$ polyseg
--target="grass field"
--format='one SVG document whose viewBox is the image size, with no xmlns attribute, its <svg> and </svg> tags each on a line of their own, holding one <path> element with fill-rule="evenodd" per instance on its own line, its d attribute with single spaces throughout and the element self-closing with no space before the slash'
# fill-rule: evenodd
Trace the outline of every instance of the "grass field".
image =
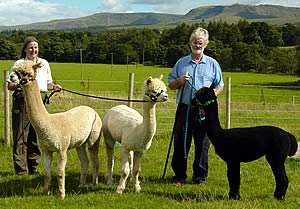
<svg viewBox="0 0 300 209">
<path fill-rule="evenodd" d="M 156 208 L 237 208 L 259 208 L 300 208 L 300 161 L 293 159 L 286 160 L 286 169 L 290 182 L 285 201 L 278 201 L 273 198 L 275 185 L 271 170 L 264 157 L 257 161 L 241 165 L 241 190 L 242 200 L 238 201 L 227 200 L 228 185 L 226 175 L 226 165 L 215 153 L 212 145 L 209 154 L 209 176 L 205 186 L 191 185 L 193 146 L 190 153 L 187 184 L 181 187 L 172 186 L 171 179 L 173 173 L 169 164 L 166 175 L 166 179 L 161 179 L 170 138 L 176 107 L 174 103 L 175 91 L 169 91 L 170 98 L 168 102 L 157 105 L 157 122 L 158 130 L 150 150 L 146 152 L 142 161 L 141 182 L 142 190 L 140 194 L 132 193 L 131 181 L 127 181 L 127 187 L 123 195 L 116 194 L 115 190 L 118 182 L 120 170 L 119 148 L 117 148 L 115 156 L 116 160 L 114 172 L 115 176 L 115 183 L 111 186 L 104 184 L 105 165 L 106 159 L 103 138 L 101 142 L 99 155 L 100 161 L 100 183 L 93 192 L 90 187 L 83 189 L 78 189 L 79 177 L 79 164 L 75 150 L 69 150 L 66 171 L 66 199 L 63 201 L 57 198 L 57 180 L 53 177 L 52 196 L 45 196 L 42 192 L 43 176 L 26 176 L 22 177 L 14 175 L 12 163 L 12 148 L 0 144 L 0 208 Z M 232 80 L 232 127 L 252 125 L 271 124 L 285 128 L 300 138 L 299 124 L 300 112 L 300 89 L 288 87 L 300 78 L 294 76 L 272 75 L 244 73 L 223 73 L 224 79 L 230 76 Z M 84 64 L 81 71 L 80 64 L 70 63 L 51 63 L 53 78 L 66 89 L 103 96 L 111 97 L 126 98 L 128 91 L 128 73 L 133 72 L 135 77 L 134 97 L 141 100 L 142 81 L 149 76 L 157 77 L 164 73 L 164 82 L 170 69 L 137 65 L 106 65 Z M 89 105 L 96 109 L 102 118 L 107 109 L 122 102 L 116 102 L 106 101 L 77 96 L 66 92 L 62 92 L 51 97 L 51 103 L 48 107 L 49 112 L 63 111 L 80 104 Z M 219 97 L 220 109 L 220 118 L 223 125 L 225 120 L 225 93 Z M 0 141 L 4 140 L 3 111 L 0 111 Z M 13 61 L 0 61 L 0 69 L 9 69 Z M 141 111 L 141 104 L 134 103 L 133 107 Z M 3 93 L 1 93 L 0 106 L 3 110 Z M 56 166 L 54 161 L 53 170 L 53 176 L 56 176 Z M 291 98 L 296 98 L 293 105 L 291 102 Z M 43 166 L 39 165 L 39 169 L 41 172 Z M 0 77 L 4 81 L 3 72 Z M 88 181 L 92 181 L 90 175 Z M 273 88 L 269 88 L 272 84 Z"/>
</svg>

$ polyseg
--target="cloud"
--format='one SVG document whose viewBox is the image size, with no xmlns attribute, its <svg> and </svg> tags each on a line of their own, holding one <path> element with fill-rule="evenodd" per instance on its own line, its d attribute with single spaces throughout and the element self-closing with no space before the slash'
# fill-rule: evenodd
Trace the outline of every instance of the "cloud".
<svg viewBox="0 0 300 209">
<path fill-rule="evenodd" d="M 129 3 L 136 4 L 152 5 L 167 4 L 171 4 L 170 1 L 171 0 L 128 0 Z M 180 2 L 180 0 L 173 0 L 172 3 L 172 4 Z"/>
<path fill-rule="evenodd" d="M 130 7 L 126 6 L 128 4 L 120 3 L 120 1 L 116 0 L 105 0 L 107 1 L 102 1 L 102 3 L 101 3 L 99 8 L 99 12 L 111 12 L 115 13 L 126 12 L 129 8 Z"/>
<path fill-rule="evenodd" d="M 173 14 L 185 14 L 192 9 L 202 6 L 215 5 L 231 5 L 236 3 L 257 5 L 260 4 L 269 4 L 278 5 L 279 0 L 203 0 L 199 1 L 183 0 L 127 0 L 121 1 L 119 0 L 91 1 L 90 5 L 84 5 L 89 1 L 78 0 L 80 1 L 73 0 L 71 5 L 78 5 L 76 6 L 69 6 L 65 0 L 54 0 L 60 3 L 51 3 L 51 0 L 0 0 L 0 25 L 4 25 L 8 26 L 26 24 L 53 20 L 58 19 L 72 18 L 91 15 L 97 12 L 111 12 L 115 13 L 134 12 L 153 12 Z M 300 0 L 280 0 L 280 6 L 300 7 Z"/>
<path fill-rule="evenodd" d="M 0 2 L 0 14 L 1 25 L 7 25 L 12 26 L 10 25 L 28 24 L 34 22 L 38 22 L 47 21 L 60 18 L 78 17 L 80 16 L 87 15 L 79 10 L 79 8 L 70 7 L 60 4 L 56 4 L 48 3 L 44 1 L 32 0 L 8 0 L 6 1 Z"/>
</svg>

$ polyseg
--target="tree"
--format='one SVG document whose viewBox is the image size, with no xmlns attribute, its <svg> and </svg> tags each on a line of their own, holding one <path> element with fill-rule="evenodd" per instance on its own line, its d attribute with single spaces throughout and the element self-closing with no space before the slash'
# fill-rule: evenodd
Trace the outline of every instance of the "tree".
<svg viewBox="0 0 300 209">
<path fill-rule="evenodd" d="M 253 22 L 249 25 L 251 26 L 257 31 L 265 47 L 272 47 L 281 46 L 283 45 L 283 41 L 281 35 L 282 34 L 278 31 L 280 30 L 274 26 L 267 24 L 269 23 L 263 22 Z"/>
<path fill-rule="evenodd" d="M 297 44 L 297 39 L 300 35 L 300 29 L 297 30 L 297 27 L 289 23 L 287 23 L 281 28 L 283 41 L 285 46 L 293 46 Z"/>
<path fill-rule="evenodd" d="M 256 45 L 251 45 L 241 42 L 237 42 L 234 47 L 232 51 L 232 66 L 235 71 L 247 71 L 245 72 L 251 71 L 254 69 L 255 69 L 256 64 L 255 63 L 255 59 L 253 59 L 255 51 L 251 48 Z"/>
<path fill-rule="evenodd" d="M 300 43 L 296 48 L 296 60 L 297 62 L 296 67 L 297 65 L 296 69 L 296 73 L 300 78 Z"/>
<path fill-rule="evenodd" d="M 11 41 L 4 38 L 5 37 L 0 37 L 0 60 L 13 60 L 17 59 L 16 46 L 16 44 Z"/>
<path fill-rule="evenodd" d="M 190 51 L 188 45 L 170 45 L 167 49 L 166 55 L 165 58 L 168 67 L 173 67 L 179 58 L 180 58 L 190 53 Z"/>
</svg>

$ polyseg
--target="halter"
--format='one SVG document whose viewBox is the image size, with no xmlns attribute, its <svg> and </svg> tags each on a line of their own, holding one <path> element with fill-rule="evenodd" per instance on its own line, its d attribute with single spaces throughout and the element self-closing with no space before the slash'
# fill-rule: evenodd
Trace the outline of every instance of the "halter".
<svg viewBox="0 0 300 209">
<path fill-rule="evenodd" d="M 150 98 L 152 102 L 157 102 L 158 98 L 164 91 L 165 90 L 160 90 L 162 91 L 156 94 L 157 95 L 152 95 L 151 93 L 151 95 L 147 93 L 144 94 Z"/>
<path fill-rule="evenodd" d="M 32 81 L 37 80 L 33 77 L 29 79 L 25 79 L 27 80 L 21 78 L 21 76 L 19 72 L 18 71 L 14 71 L 18 78 L 21 85 L 23 85 L 27 83 L 29 82 L 27 81 Z"/>
</svg>

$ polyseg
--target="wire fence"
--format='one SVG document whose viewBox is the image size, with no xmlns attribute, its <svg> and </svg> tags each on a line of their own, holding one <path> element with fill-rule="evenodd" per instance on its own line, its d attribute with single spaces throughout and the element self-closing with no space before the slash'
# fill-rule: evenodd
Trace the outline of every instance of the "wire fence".
<svg viewBox="0 0 300 209">
<path fill-rule="evenodd" d="M 231 94 L 230 123 L 230 128 L 240 127 L 244 127 L 264 125 L 270 125 L 279 127 L 291 132 L 299 138 L 300 138 L 300 93 L 297 89 L 291 93 L 293 94 L 266 94 L 262 92 L 259 94 L 248 93 L 250 94 L 239 94 L 237 93 Z M 66 91 L 62 91 L 53 95 L 47 108 L 50 113 L 62 112 L 79 105 L 86 105 L 91 107 L 97 111 L 102 118 L 107 111 L 114 106 L 121 104 L 127 105 L 127 102 L 119 101 L 113 101 L 102 99 L 92 98 L 75 94 Z M 157 129 L 156 134 L 158 137 L 165 136 L 170 136 L 173 128 L 175 114 L 177 106 L 175 103 L 175 91 L 169 91 L 169 100 L 166 102 L 159 102 L 156 106 Z M 109 98 L 128 99 L 128 89 L 124 89 L 117 91 L 94 91 L 90 90 L 86 91 L 77 91 L 78 93 Z M 226 109 L 228 104 L 225 97 L 225 93 L 220 95 L 218 100 L 219 104 L 219 116 L 222 126 L 225 127 L 227 118 Z M 134 90 L 133 95 L 131 99 L 142 99 L 142 88 L 135 87 Z M 131 106 L 143 115 L 143 103 L 133 103 Z M 2 109 L 5 109 L 2 98 L 0 105 Z M 4 121 L 4 113 L 0 115 L 0 120 Z M 136 85 L 142 85 L 142 83 L 137 82 Z M 77 82 L 75 81 L 63 81 L 66 82 Z M 116 82 L 125 82 L 123 81 L 113 81 Z"/>
<path fill-rule="evenodd" d="M 280 95 L 265 95 L 265 100 L 262 99 L 260 94 L 232 94 L 233 101 L 231 103 L 231 123 L 230 127 L 241 127 L 265 125 L 271 125 L 280 127 L 287 130 L 300 137 L 300 96 Z M 110 101 L 84 97 L 66 92 L 61 92 L 51 98 L 51 103 L 48 109 L 52 112 L 58 112 L 62 110 L 66 110 L 79 105 L 87 105 L 92 107 L 103 117 L 106 111 L 112 107 L 121 104 L 127 104 L 126 102 Z M 175 99 L 175 92 L 168 92 L 170 97 L 168 101 L 159 103 L 156 106 L 157 130 L 156 135 L 170 135 L 173 127 L 176 108 Z M 113 98 L 126 99 L 128 96 L 126 91 L 81 91 L 81 93 L 96 95 L 104 97 Z M 224 96 L 223 96 L 218 99 L 219 105 L 219 115 L 221 123 L 225 128 L 226 114 L 226 102 Z M 143 103 L 133 103 L 133 108 L 142 114 L 143 110 Z M 142 99 L 142 92 L 135 92 L 133 99 Z"/>
</svg>

